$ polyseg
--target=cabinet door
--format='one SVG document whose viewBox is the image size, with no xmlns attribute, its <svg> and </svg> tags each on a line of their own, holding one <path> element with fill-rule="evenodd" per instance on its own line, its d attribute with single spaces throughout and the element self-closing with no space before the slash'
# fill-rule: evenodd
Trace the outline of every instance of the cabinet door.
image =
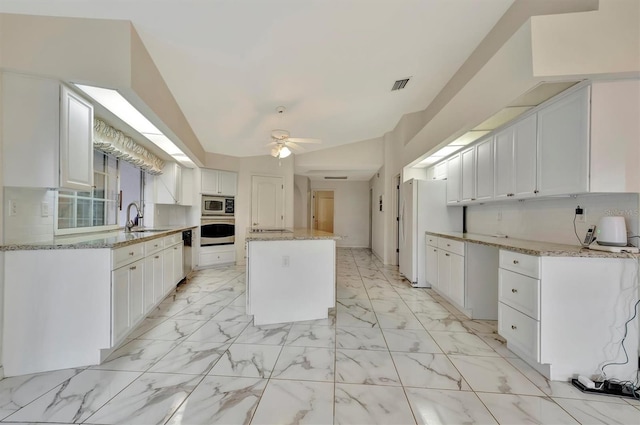
<svg viewBox="0 0 640 425">
<path fill-rule="evenodd" d="M 475 148 L 476 154 L 476 194 L 475 198 L 478 200 L 485 200 L 493 198 L 494 170 L 493 141 L 493 137 L 491 137 L 478 143 Z"/>
<path fill-rule="evenodd" d="M 147 270 L 153 277 L 153 305 L 159 302 L 163 298 L 165 294 L 164 289 L 164 250 L 155 254 L 151 259 L 152 263 L 152 269 L 147 268 Z"/>
<path fill-rule="evenodd" d="M 93 185 L 93 106 L 87 101 L 63 85 L 61 89 L 60 130 L 60 187 L 75 190 L 81 190 L 90 191 Z"/>
<path fill-rule="evenodd" d="M 180 205 L 187 206 L 193 206 L 194 192 L 193 178 L 194 170 L 192 169 L 184 168 L 181 172 L 181 180 L 180 201 Z"/>
<path fill-rule="evenodd" d="M 173 247 L 168 247 L 170 248 L 164 250 L 162 258 L 163 260 L 163 277 L 162 298 L 174 287 L 173 282 L 175 274 L 174 267 L 173 251 Z"/>
<path fill-rule="evenodd" d="M 496 134 L 494 139 L 495 155 L 495 170 L 494 174 L 495 192 L 495 198 L 499 199 L 513 196 L 515 184 L 515 175 L 514 170 L 515 166 L 514 149 L 514 127 L 509 127 Z M 532 158 L 535 160 L 535 150 Z"/>
<path fill-rule="evenodd" d="M 145 258 L 144 263 L 145 268 L 143 290 L 143 310 L 145 315 L 149 311 L 155 303 L 154 294 L 154 257 L 158 254 L 154 254 Z"/>
<path fill-rule="evenodd" d="M 451 254 L 443 250 L 438 250 L 438 280 L 437 278 L 438 283 L 437 288 L 439 292 L 445 295 L 449 295 L 449 286 L 451 270 Z"/>
<path fill-rule="evenodd" d="M 438 180 L 442 180 L 447 178 L 447 163 L 448 162 L 444 161 L 435 165 L 434 170 L 434 174 L 433 179 Z"/>
<path fill-rule="evenodd" d="M 426 282 L 434 288 L 438 288 L 438 250 L 431 246 L 426 246 Z"/>
<path fill-rule="evenodd" d="M 183 244 L 179 244 L 172 247 L 173 265 L 174 274 L 173 277 L 173 287 L 184 277 L 183 256 Z"/>
<path fill-rule="evenodd" d="M 229 196 L 236 196 L 237 188 L 237 175 L 235 172 L 219 171 L 218 180 L 218 193 L 222 195 Z"/>
<path fill-rule="evenodd" d="M 144 260 L 140 260 L 126 267 L 129 271 L 129 307 L 130 327 L 135 326 L 142 318 L 144 314 Z"/>
<path fill-rule="evenodd" d="M 537 158 L 536 154 L 537 150 L 537 142 L 536 138 L 537 128 L 537 115 L 535 114 L 519 122 L 513 127 L 514 181 L 514 186 L 512 192 L 517 198 L 524 198 L 533 196 L 537 193 L 536 172 Z"/>
<path fill-rule="evenodd" d="M 540 195 L 549 195 L 581 193 L 588 191 L 589 123 L 589 86 L 584 88 L 561 99 L 538 112 L 537 131 L 538 129 L 537 184 Z"/>
<path fill-rule="evenodd" d="M 175 163 L 167 163 L 163 169 L 163 174 L 154 177 L 155 193 L 155 203 L 160 204 L 179 204 L 180 200 L 180 193 L 179 189 L 181 185 L 181 167 Z"/>
<path fill-rule="evenodd" d="M 464 256 L 451 253 L 450 256 L 450 265 L 449 288 L 449 295 L 451 299 L 461 307 L 465 307 L 465 289 L 464 266 Z"/>
<path fill-rule="evenodd" d="M 461 172 L 460 163 L 460 155 L 456 154 L 447 160 L 447 181 L 446 185 L 447 199 L 447 204 L 456 204 L 460 202 L 461 183 L 460 176 Z"/>
<path fill-rule="evenodd" d="M 202 169 L 201 172 L 202 194 L 218 194 L 218 189 L 219 171 L 215 170 Z"/>
<path fill-rule="evenodd" d="M 4 179 L 3 186 L 45 188 L 56 188 L 59 184 L 60 89 L 58 81 L 50 80 L 18 74 L 2 73 L 2 124 L 0 128 L 2 132 L 2 153 L 1 157 Z"/>
<path fill-rule="evenodd" d="M 462 190 L 461 201 L 465 202 L 474 201 L 476 198 L 476 186 L 475 163 L 475 146 L 466 150 L 461 153 L 461 182 Z"/>
<path fill-rule="evenodd" d="M 111 289 L 111 327 L 112 331 L 111 338 L 111 343 L 113 347 L 128 331 L 130 327 L 129 304 L 129 268 L 126 266 L 121 268 L 117 269 L 112 272 Z"/>
</svg>

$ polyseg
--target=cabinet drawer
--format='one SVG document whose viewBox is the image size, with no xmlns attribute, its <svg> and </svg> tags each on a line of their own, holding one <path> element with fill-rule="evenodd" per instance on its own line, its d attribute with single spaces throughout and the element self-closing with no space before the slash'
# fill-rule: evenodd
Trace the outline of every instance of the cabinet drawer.
<svg viewBox="0 0 640 425">
<path fill-rule="evenodd" d="M 540 281 L 536 279 L 503 269 L 499 269 L 499 301 L 506 304 L 538 321 L 539 319 Z"/>
<path fill-rule="evenodd" d="M 149 255 L 159 251 L 163 249 L 164 247 L 164 238 L 159 238 L 148 241 L 144 243 L 145 251 L 146 255 Z"/>
<path fill-rule="evenodd" d="M 182 235 L 181 233 L 177 233 L 172 235 L 171 235 L 164 238 L 164 247 L 169 247 L 173 245 L 182 241 Z"/>
<path fill-rule="evenodd" d="M 226 251 L 224 252 L 201 252 L 199 256 L 199 266 L 202 267 L 221 264 L 231 263 L 235 262 L 235 251 Z"/>
<path fill-rule="evenodd" d="M 463 256 L 465 255 L 465 243 L 463 242 L 450 239 L 446 238 L 438 238 L 438 248 L 457 254 Z"/>
<path fill-rule="evenodd" d="M 515 346 L 532 359 L 539 362 L 540 322 L 533 319 L 512 308 L 501 302 L 500 301 L 498 309 L 498 333 L 506 339 L 510 345 Z"/>
<path fill-rule="evenodd" d="M 133 262 L 144 257 L 144 243 L 138 243 L 132 245 L 112 250 L 112 270 L 116 269 L 125 265 Z"/>
<path fill-rule="evenodd" d="M 438 237 L 429 235 L 426 235 L 426 241 L 427 245 L 435 247 L 439 246 L 438 245 Z"/>
<path fill-rule="evenodd" d="M 499 257 L 499 266 L 500 268 L 509 270 L 532 277 L 537 279 L 540 278 L 540 257 L 522 254 L 504 250 L 500 250 Z"/>
</svg>

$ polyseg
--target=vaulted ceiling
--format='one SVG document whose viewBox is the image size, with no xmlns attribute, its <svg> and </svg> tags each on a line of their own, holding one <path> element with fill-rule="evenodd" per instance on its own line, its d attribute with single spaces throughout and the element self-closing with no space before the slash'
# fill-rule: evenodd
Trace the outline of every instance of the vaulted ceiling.
<svg viewBox="0 0 640 425">
<path fill-rule="evenodd" d="M 271 130 L 282 128 L 289 130 L 292 137 L 322 138 L 322 145 L 305 145 L 306 152 L 378 137 L 393 129 L 402 115 L 426 108 L 511 4 L 512 0 L 153 0 L 2 0 L 0 12 L 75 17 L 130 20 L 138 32 L 181 109 L 206 151 L 235 156 L 268 155 Z M 391 91 L 394 81 L 410 77 L 410 81 L 403 90 Z M 281 105 L 288 109 L 279 116 L 275 108 Z"/>
</svg>

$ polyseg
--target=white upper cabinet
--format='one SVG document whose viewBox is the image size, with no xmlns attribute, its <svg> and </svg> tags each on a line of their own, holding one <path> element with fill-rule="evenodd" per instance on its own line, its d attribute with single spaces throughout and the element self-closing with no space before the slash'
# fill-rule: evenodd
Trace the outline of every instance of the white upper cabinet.
<svg viewBox="0 0 640 425">
<path fill-rule="evenodd" d="M 476 186 L 475 163 L 475 147 L 472 147 L 463 151 L 460 156 L 461 160 L 461 201 L 464 202 L 475 201 L 476 197 Z"/>
<path fill-rule="evenodd" d="M 165 163 L 162 174 L 154 177 L 155 200 L 154 198 L 156 204 L 180 204 L 181 196 L 180 192 L 182 187 L 181 176 L 181 167 L 176 163 Z"/>
<path fill-rule="evenodd" d="M 193 187 L 194 175 L 194 170 L 187 168 L 183 168 L 181 172 L 181 182 L 180 201 L 180 205 L 187 206 L 192 206 L 194 203 L 194 191 Z"/>
<path fill-rule="evenodd" d="M 534 114 L 496 133 L 494 141 L 495 157 L 495 170 L 494 174 L 495 190 L 495 199 L 501 199 L 511 197 L 521 198 L 534 196 L 536 192 L 536 124 L 537 116 Z"/>
<path fill-rule="evenodd" d="M 540 110 L 538 114 L 537 128 L 538 132 L 537 167 L 537 188 L 540 196 L 581 193 L 588 191 L 589 157 L 589 87 L 584 87 L 579 90 L 566 96 Z"/>
<path fill-rule="evenodd" d="M 446 161 L 442 161 L 434 166 L 433 179 L 436 180 L 443 180 L 447 178 L 447 163 Z"/>
<path fill-rule="evenodd" d="M 64 188 L 74 190 L 89 190 L 93 184 L 93 107 L 84 99 L 64 86 L 63 89 L 58 81 L 14 73 L 2 73 L 2 141 L 2 155 L 4 179 L 4 186 L 50 188 Z"/>
<path fill-rule="evenodd" d="M 460 154 L 455 154 L 447 160 L 447 179 L 446 184 L 447 200 L 447 204 L 459 204 L 461 199 L 461 173 Z"/>
<path fill-rule="evenodd" d="M 93 185 L 93 106 L 80 96 L 69 89 L 65 86 L 61 86 L 60 135 L 60 187 L 72 189 L 90 191 Z"/>
<path fill-rule="evenodd" d="M 476 194 L 475 198 L 479 201 L 485 201 L 493 198 L 494 187 L 494 159 L 493 152 L 494 146 L 493 137 L 490 137 L 481 141 L 475 146 L 476 166 Z"/>
<path fill-rule="evenodd" d="M 230 196 L 236 196 L 237 188 L 237 173 L 227 171 L 206 169 L 202 169 L 202 194 L 208 194 Z"/>
</svg>

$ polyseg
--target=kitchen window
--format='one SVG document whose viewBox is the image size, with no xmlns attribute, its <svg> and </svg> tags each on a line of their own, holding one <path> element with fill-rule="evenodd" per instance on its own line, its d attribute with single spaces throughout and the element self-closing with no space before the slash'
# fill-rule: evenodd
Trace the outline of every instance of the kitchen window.
<svg viewBox="0 0 640 425">
<path fill-rule="evenodd" d="M 119 166 L 118 159 L 94 149 L 94 188 L 90 191 L 75 191 L 61 190 L 57 193 L 55 229 L 56 234 L 67 234 L 92 231 L 115 229 L 118 224 L 119 192 Z"/>
</svg>

